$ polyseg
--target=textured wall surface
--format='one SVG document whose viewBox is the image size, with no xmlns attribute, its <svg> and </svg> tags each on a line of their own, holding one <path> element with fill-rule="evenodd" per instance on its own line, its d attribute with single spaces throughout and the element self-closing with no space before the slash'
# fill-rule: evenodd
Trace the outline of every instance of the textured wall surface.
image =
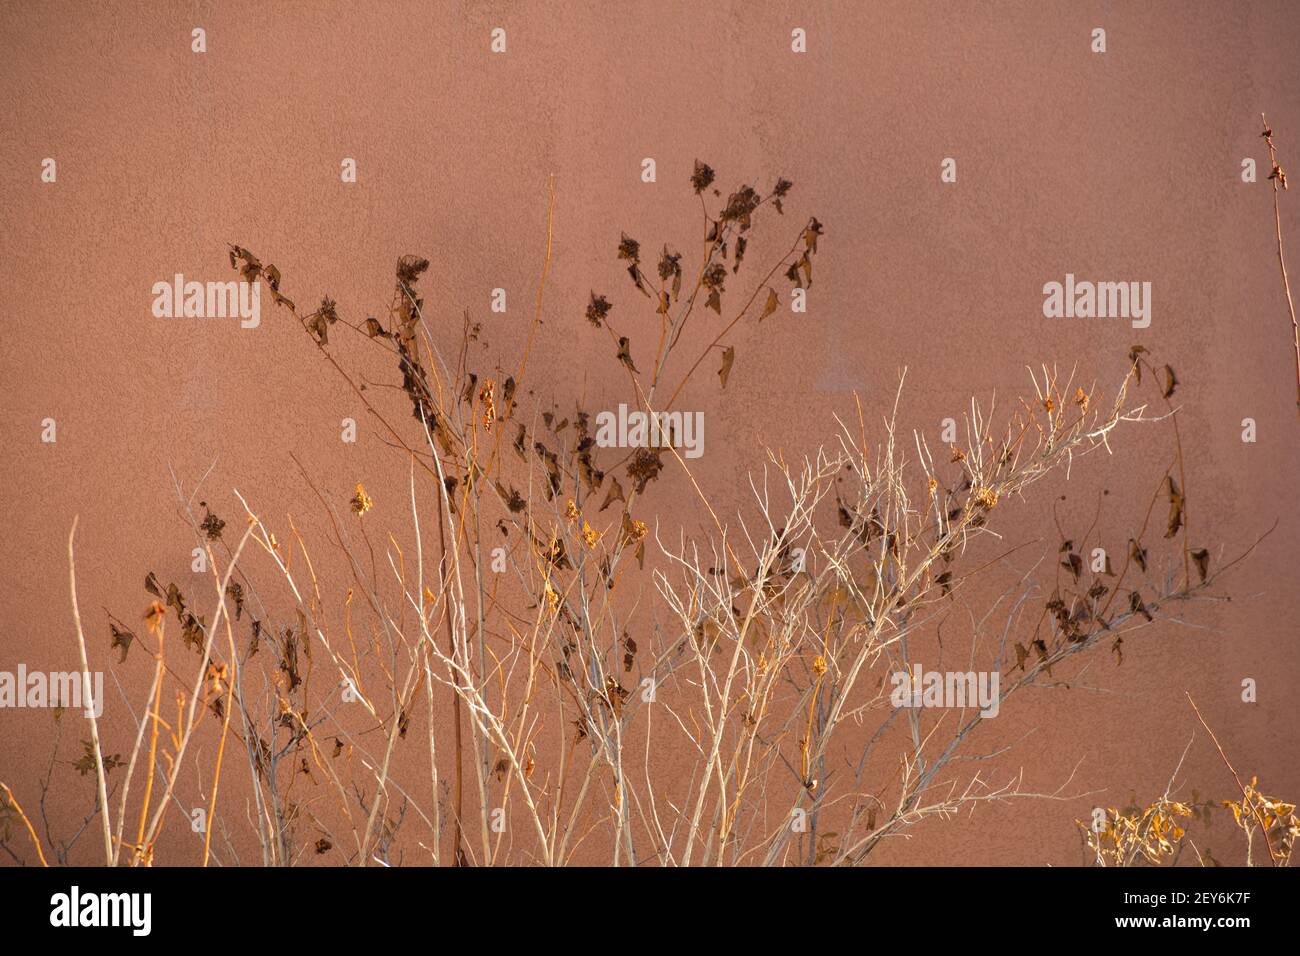
<svg viewBox="0 0 1300 956">
<path fill-rule="evenodd" d="M 687 181 L 697 157 L 716 168 L 721 184 L 792 179 L 786 218 L 759 230 L 747 258 L 757 266 L 782 254 L 805 215 L 826 225 L 807 311 L 742 330 L 725 396 L 709 367 L 679 404 L 706 412 L 707 449 L 694 474 L 725 517 L 745 508 L 764 444 L 798 455 L 831 440 L 858 393 L 872 428 L 891 407 L 902 368 L 908 369 L 900 424 L 930 435 L 974 397 L 1029 395 L 1027 366 L 1056 363 L 1086 382 L 1118 382 L 1138 341 L 1178 369 L 1191 543 L 1233 557 L 1273 529 L 1219 590 L 1232 601 L 1199 606 L 1126 642 L 1123 664 L 1103 652 L 1002 714 L 979 749 L 1013 745 L 989 771 L 1065 799 L 987 806 L 882 850 L 882 863 L 1072 864 L 1081 860 L 1074 822 L 1094 807 L 1159 795 L 1195 732 L 1179 781 L 1203 794 L 1231 795 L 1232 782 L 1189 709 L 1190 692 L 1241 771 L 1282 797 L 1300 796 L 1295 479 L 1300 450 L 1290 333 L 1277 259 L 1261 110 L 1276 130 L 1283 161 L 1300 164 L 1299 12 L 1289 3 L 577 3 L 230 3 L 4 5 L 0 13 L 0 85 L 7 111 L 0 143 L 3 494 L 0 498 L 0 670 L 77 667 L 67 582 L 67 531 L 78 514 L 78 592 L 94 669 L 114 670 L 102 729 L 111 752 L 125 752 L 152 673 L 146 654 L 116 666 L 105 610 L 135 624 L 145 607 L 144 574 L 195 582 L 169 470 L 189 488 L 210 469 L 202 493 L 232 525 L 241 524 L 233 490 L 323 540 L 329 524 L 292 457 L 338 502 L 363 480 L 381 506 L 405 495 L 406 468 L 296 326 L 263 302 L 262 324 L 154 318 L 150 288 L 161 279 L 231 279 L 226 244 L 239 243 L 280 267 L 291 297 L 333 296 L 348 316 L 383 314 L 397 257 L 412 252 L 434 260 L 422 287 L 451 344 L 467 309 L 493 343 L 479 362 L 515 365 L 527 334 L 545 251 L 549 176 L 555 187 L 553 255 L 529 386 L 540 399 L 609 404 L 626 385 L 607 341 L 581 321 L 590 290 L 609 290 L 629 321 L 637 302 L 614 252 L 621 233 L 696 249 L 701 213 Z M 1070 478 L 1036 486 L 1003 532 L 1021 570 L 1093 524 L 1122 544 L 1172 460 L 1172 431 L 1155 423 L 1128 429 Z M 41 711 L 0 710 L 0 778 L 32 807 L 58 732 L 63 737 L 47 812 L 57 831 L 76 830 L 92 798 L 92 779 L 72 769 L 86 722 Z M 1152 282 L 1152 324 L 1043 318 L 1043 285 L 1066 276 Z M 666 535 L 706 529 L 707 516 L 681 474 L 667 474 L 652 505 Z M 1300 196 L 1284 194 L 1282 221 L 1300 274 Z M 178 832 L 163 846 L 173 862 L 195 862 L 195 840 Z M 351 415 L 363 424 L 358 444 L 340 444 L 338 422 Z M 650 312 L 632 345 L 650 351 L 656 325 Z M 492 27 L 508 29 L 507 53 L 489 53 Z M 489 312 L 491 289 L 507 289 L 507 314 Z M 957 158 L 958 182 L 940 183 L 942 158 Z M 792 28 L 808 31 L 808 53 L 791 53 Z M 1107 52 L 1090 52 L 1090 30 L 1106 28 Z M 340 182 L 342 158 L 356 159 L 357 183 Z M 1260 164 L 1259 182 L 1241 182 L 1244 157 Z M 642 158 L 657 160 L 657 183 L 640 181 Z M 42 419 L 57 420 L 57 443 L 41 443 Z M 1258 703 L 1240 702 L 1246 677 L 1258 681 Z M 1229 856 L 1227 820 L 1209 845 Z M 207 52 L 191 52 L 193 27 L 206 29 Z M 57 160 L 57 182 L 41 182 L 43 158 Z M 1258 442 L 1241 441 L 1243 418 L 1257 422 Z M 343 567 L 321 544 L 325 571 Z M 73 858 L 95 861 L 88 838 Z"/>
</svg>

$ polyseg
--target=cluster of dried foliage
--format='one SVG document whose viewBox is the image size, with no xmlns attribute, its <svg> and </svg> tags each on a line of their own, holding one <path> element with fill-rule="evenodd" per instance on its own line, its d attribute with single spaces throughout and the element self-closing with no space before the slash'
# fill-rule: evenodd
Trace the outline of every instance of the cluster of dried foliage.
<svg viewBox="0 0 1300 956">
<path fill-rule="evenodd" d="M 1175 372 L 1136 346 L 1109 394 L 1046 367 L 1032 376 L 1034 389 L 1005 410 L 971 401 L 962 443 L 942 450 L 900 432 L 898 397 L 873 438 L 861 405 L 817 453 L 796 461 L 772 451 L 751 470 L 752 505 L 734 520 L 718 515 L 673 443 L 630 451 L 597 447 L 590 408 L 528 407 L 527 374 L 550 260 L 548 247 L 527 345 L 510 375 L 469 369 L 480 325 L 432 321 L 418 287 L 429 261 L 401 258 L 388 316 L 351 322 L 328 296 L 310 313 L 285 295 L 280 270 L 233 246 L 230 263 L 246 281 L 263 282 L 410 465 L 407 501 L 377 503 L 360 483 L 350 499 L 304 473 L 351 580 L 320 581 L 309 545 L 291 519 L 277 527 L 238 493 L 239 511 L 224 521 L 177 483 L 177 497 L 212 577 L 201 596 L 149 573 L 143 634 L 114 616 L 105 640 L 128 667 L 152 661 L 152 689 L 134 719 L 135 736 L 106 758 L 94 721 L 81 768 L 97 777 L 99 796 L 79 832 L 100 833 L 108 863 L 149 864 L 167 823 L 185 828 L 203 808 L 202 863 L 253 863 L 239 847 L 259 846 L 262 865 L 310 861 L 357 864 L 856 864 L 926 819 L 1033 794 L 1017 772 L 993 781 L 968 752 L 979 711 L 896 709 L 889 704 L 888 675 L 908 665 L 957 602 L 978 601 L 972 582 L 986 572 L 1012 570 L 1013 583 L 971 613 L 963 667 L 1000 673 L 1002 705 L 1031 687 L 1059 683 L 1072 658 L 1100 649 L 1121 664 L 1126 640 L 1211 590 L 1235 561 L 1191 544 L 1180 445 L 1141 503 L 1128 541 L 1102 542 L 1095 526 L 1061 539 L 1058 556 L 1016 569 L 995 528 L 1031 484 L 1071 466 L 1140 421 L 1177 426 Z M 695 261 L 665 245 L 654 266 L 626 234 L 616 248 L 631 283 L 626 303 L 592 292 L 584 317 L 626 373 L 629 403 L 650 412 L 668 411 L 711 355 L 722 389 L 735 372 L 736 342 L 777 311 L 781 286 L 808 287 L 823 226 L 813 217 L 798 223 L 789 249 L 739 298 L 733 292 L 759 221 L 782 223 L 791 183 L 720 193 L 710 167 L 697 163 L 691 183 L 703 211 L 703 235 Z M 680 469 L 713 530 L 690 538 L 655 521 L 653 490 L 665 468 Z M 398 374 L 407 423 L 351 367 L 359 349 L 383 349 Z M 71 842 L 44 838 L 6 789 L 3 848 L 26 859 L 21 833 L 65 859 Z M 637 311 L 658 324 L 655 350 L 631 336 Z M 247 799 L 224 796 L 231 764 L 245 771 Z M 372 524 L 399 515 L 406 542 Z M 1100 567 L 1087 556 L 1098 546 L 1117 556 Z M 505 548 L 506 572 L 491 570 L 496 547 Z"/>
<path fill-rule="evenodd" d="M 1221 866 L 1208 843 L 1201 848 L 1188 833 L 1188 826 L 1194 822 L 1202 827 L 1207 841 L 1216 807 L 1223 807 L 1231 813 L 1234 837 L 1239 831 L 1244 841 L 1246 866 L 1256 865 L 1261 841 L 1271 866 L 1289 867 L 1300 826 L 1295 805 L 1267 795 L 1258 788 L 1258 778 L 1252 777 L 1249 784 L 1243 782 L 1189 695 L 1189 702 L 1223 760 L 1241 795 L 1240 799 L 1202 800 L 1198 791 L 1193 788 L 1190 800 L 1180 801 L 1171 796 L 1178 773 L 1194 739 L 1189 742 L 1162 796 L 1143 808 L 1133 799 L 1127 808 L 1097 808 L 1097 818 L 1090 822 L 1076 821 L 1082 835 L 1086 856 L 1094 865 L 1105 867 L 1147 866 L 1176 866 L 1188 846 L 1200 866 Z"/>
</svg>

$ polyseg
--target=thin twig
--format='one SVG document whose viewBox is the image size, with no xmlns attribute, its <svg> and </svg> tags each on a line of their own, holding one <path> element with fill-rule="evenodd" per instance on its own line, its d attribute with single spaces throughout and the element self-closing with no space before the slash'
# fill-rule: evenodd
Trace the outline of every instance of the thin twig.
<svg viewBox="0 0 1300 956">
<path fill-rule="evenodd" d="M 1296 364 L 1297 390 L 1297 408 L 1300 413 L 1300 325 L 1298 325 L 1283 252 L 1283 241 L 1281 228 L 1279 186 L 1283 189 L 1288 189 L 1286 174 L 1277 162 L 1275 145 L 1272 138 L 1273 132 L 1267 123 L 1266 117 L 1261 112 L 1261 118 L 1264 128 L 1262 135 L 1268 146 L 1270 161 L 1270 172 L 1269 179 L 1272 184 L 1273 201 L 1275 216 L 1275 227 L 1278 256 L 1290 319 L 1293 329 L 1293 341 Z"/>
<path fill-rule="evenodd" d="M 1189 693 L 1185 693 L 1198 719 L 1209 734 L 1225 764 L 1234 778 L 1243 796 L 1243 800 L 1248 804 L 1252 803 L 1250 796 L 1240 778 L 1227 757 L 1216 736 L 1205 720 Z M 1268 851 L 1275 866 L 1279 863 L 1278 858 L 1273 848 L 1268 831 L 1257 804 L 1251 807 L 1263 833 Z"/>
<path fill-rule="evenodd" d="M 68 551 L 70 570 L 70 592 L 79 650 L 84 694 L 82 703 L 86 706 L 90 721 L 92 742 L 95 756 L 99 807 L 102 825 L 106 865 L 113 866 L 113 849 L 107 797 L 106 776 L 95 711 L 96 701 L 83 699 L 90 693 L 91 682 L 85 641 L 77 599 L 74 541 L 79 516 L 74 516 L 68 540 Z"/>
</svg>

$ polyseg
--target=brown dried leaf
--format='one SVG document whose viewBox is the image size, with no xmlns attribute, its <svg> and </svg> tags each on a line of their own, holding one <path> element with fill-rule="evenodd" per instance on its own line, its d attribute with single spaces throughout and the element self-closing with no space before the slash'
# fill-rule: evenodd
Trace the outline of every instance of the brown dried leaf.
<svg viewBox="0 0 1300 956">
<path fill-rule="evenodd" d="M 603 511 L 611 504 L 615 501 L 626 502 L 624 490 L 617 478 L 611 474 L 610 479 L 610 485 L 605 498 L 599 510 Z"/>
<path fill-rule="evenodd" d="M 1141 369 L 1140 356 L 1148 351 L 1145 346 L 1135 345 L 1131 347 L 1129 354 L 1129 359 L 1133 366 L 1137 383 L 1141 384 Z"/>
<path fill-rule="evenodd" d="M 718 371 L 722 387 L 725 388 L 735 360 L 735 348 L 729 346 L 724 350 L 722 364 Z"/>
<path fill-rule="evenodd" d="M 1163 382 L 1162 389 L 1163 398 L 1171 397 L 1179 383 L 1174 371 L 1170 365 L 1166 364 L 1162 371 Z"/>
<path fill-rule="evenodd" d="M 1209 562 L 1209 554 L 1208 549 L 1202 549 L 1191 552 L 1191 556 L 1197 568 L 1201 582 L 1205 581 L 1208 574 Z"/>
<path fill-rule="evenodd" d="M 1183 516 L 1184 498 L 1172 476 L 1166 476 L 1166 489 L 1170 505 L 1167 527 L 1166 538 L 1173 538 L 1183 526 Z"/>
<path fill-rule="evenodd" d="M 1081 558 L 1078 554 L 1071 552 L 1064 561 L 1060 562 L 1063 567 L 1070 571 L 1077 581 L 1082 573 L 1083 566 L 1083 562 Z"/>
<path fill-rule="evenodd" d="M 617 357 L 620 362 L 633 373 L 639 374 L 638 369 L 636 368 L 630 355 L 630 341 L 627 336 L 619 337 Z"/>
<path fill-rule="evenodd" d="M 1146 559 L 1147 553 L 1146 549 L 1140 547 L 1134 539 L 1130 539 L 1130 557 L 1138 566 L 1141 571 L 1145 572 L 1147 569 L 1147 563 Z"/>
<path fill-rule="evenodd" d="M 110 621 L 110 626 L 112 634 L 111 648 L 115 649 L 120 648 L 121 654 L 119 663 L 124 663 L 127 657 L 131 643 L 135 640 L 135 635 L 130 630 L 119 628 Z"/>
<path fill-rule="evenodd" d="M 1153 617 L 1145 605 L 1139 592 L 1133 591 L 1130 595 L 1130 609 L 1133 613 L 1142 615 L 1148 622 L 1152 621 Z"/>
</svg>

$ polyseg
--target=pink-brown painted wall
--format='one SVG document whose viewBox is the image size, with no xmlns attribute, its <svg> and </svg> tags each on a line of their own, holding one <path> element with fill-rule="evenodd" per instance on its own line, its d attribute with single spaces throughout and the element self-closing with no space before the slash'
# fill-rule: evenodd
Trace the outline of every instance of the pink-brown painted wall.
<svg viewBox="0 0 1300 956">
<path fill-rule="evenodd" d="M 6 5 L 1 9 L 0 268 L 3 494 L 0 498 L 0 669 L 77 667 L 67 584 L 66 534 L 78 514 L 78 586 L 95 670 L 111 668 L 106 609 L 135 622 L 145 607 L 144 573 L 189 580 L 190 534 L 177 517 L 169 467 L 190 487 L 210 467 L 205 492 L 226 518 L 239 513 L 231 489 L 323 536 L 326 523 L 289 454 L 336 496 L 363 480 L 381 503 L 402 498 L 406 472 L 296 327 L 263 302 L 262 326 L 153 317 L 151 285 L 173 277 L 228 280 L 227 243 L 240 243 L 281 268 L 292 296 L 332 295 L 352 317 L 385 309 L 397 256 L 418 253 L 435 262 L 423 285 L 434 314 L 457 337 L 464 308 L 483 324 L 499 360 L 517 358 L 527 332 L 545 248 L 548 176 L 556 186 L 553 256 L 531 386 L 540 398 L 607 400 L 623 383 L 609 347 L 580 320 L 590 290 L 614 290 L 633 308 L 613 250 L 625 230 L 650 248 L 694 243 L 701 215 L 686 181 L 697 157 L 718 169 L 720 186 L 789 177 L 788 222 L 759 232 L 747 259 L 779 257 L 800 217 L 814 214 L 826 225 L 807 314 L 782 316 L 741 337 L 725 397 L 711 373 L 688 387 L 681 405 L 707 412 L 707 449 L 695 476 L 725 512 L 744 508 L 762 442 L 798 454 L 835 437 L 834 413 L 852 414 L 855 389 L 874 423 L 890 409 L 901 368 L 908 367 L 902 424 L 931 433 L 975 396 L 1025 394 L 1028 367 L 1055 363 L 1106 385 L 1123 377 L 1128 347 L 1141 341 L 1178 369 L 1190 522 L 1198 543 L 1234 554 L 1277 525 L 1224 587 L 1232 602 L 1190 610 L 1186 627 L 1164 624 L 1126 643 L 1123 666 L 1101 654 L 1066 686 L 1018 702 L 986 740 L 1016 745 L 994 768 L 1049 793 L 1069 780 L 1065 799 L 989 806 L 885 851 L 884 862 L 1077 863 L 1076 820 L 1094 806 L 1159 795 L 1196 730 L 1180 779 L 1203 792 L 1230 794 L 1231 780 L 1192 716 L 1184 692 L 1194 697 L 1238 766 L 1280 797 L 1300 795 L 1295 478 L 1300 455 L 1289 325 L 1278 267 L 1260 112 L 1267 112 L 1286 162 L 1300 163 L 1300 10 L 1287 3 L 232 3 Z M 1169 429 L 1145 424 L 1118 435 L 1113 456 L 1081 461 L 1072 480 L 1036 486 L 1006 534 L 1034 555 L 1055 553 L 1056 525 L 1085 529 L 1108 488 L 1101 526 L 1122 542 L 1170 461 Z M 1044 319 L 1042 285 L 1065 276 L 1153 282 L 1153 324 L 1141 332 L 1120 321 Z M 0 777 L 34 805 L 56 732 L 49 712 L 0 710 Z M 90 799 L 92 780 L 61 764 L 48 810 L 60 830 L 76 826 Z M 656 492 L 660 520 L 705 530 L 688 483 L 675 474 Z M 133 726 L 111 678 L 103 734 L 124 752 Z M 151 678 L 144 655 L 117 671 L 136 709 Z M 1282 227 L 1300 256 L 1299 196 L 1284 194 Z M 63 756 L 74 758 L 85 722 L 65 715 Z M 169 837 L 170 862 L 197 861 L 187 832 Z M 339 443 L 340 418 L 363 422 L 357 445 Z M 508 29 L 507 53 L 488 52 L 493 26 Z M 958 183 L 940 183 L 942 158 L 958 159 Z M 791 28 L 807 29 L 808 53 L 791 53 Z M 1245 677 L 1259 681 L 1259 703 L 1240 703 Z M 507 289 L 508 313 L 488 312 L 490 293 Z M 1106 28 L 1107 53 L 1090 52 L 1090 30 Z M 357 160 L 357 183 L 340 182 L 342 158 Z M 1259 182 L 1240 181 L 1244 157 L 1260 164 Z M 57 419 L 57 444 L 39 441 L 45 417 Z M 57 183 L 40 182 L 43 158 L 57 159 Z M 207 53 L 190 52 L 193 27 L 206 29 Z M 658 182 L 641 182 L 642 158 L 656 159 Z M 1245 417 L 1257 421 L 1258 442 L 1240 440 Z M 84 838 L 74 858 L 94 862 L 94 842 Z"/>
</svg>

